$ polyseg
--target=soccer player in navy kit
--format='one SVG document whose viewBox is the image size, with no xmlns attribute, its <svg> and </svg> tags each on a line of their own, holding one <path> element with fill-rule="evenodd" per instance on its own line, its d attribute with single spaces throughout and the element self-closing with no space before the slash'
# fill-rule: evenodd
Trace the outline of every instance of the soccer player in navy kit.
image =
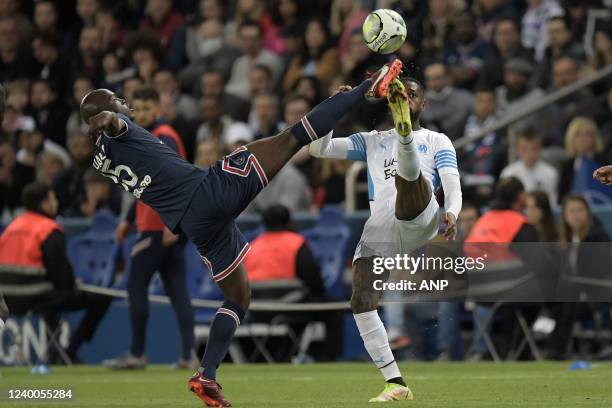
<svg viewBox="0 0 612 408">
<path fill-rule="evenodd" d="M 338 120 L 367 97 L 384 98 L 390 82 L 400 74 L 402 63 L 395 59 L 352 90 L 339 93 L 323 101 L 297 123 L 274 136 L 258 140 L 236 150 L 209 168 L 200 169 L 184 160 L 157 138 L 130 120 L 131 111 L 124 101 L 108 90 L 98 88 L 84 97 L 80 107 L 81 116 L 89 126 L 89 134 L 96 145 L 93 167 L 157 211 L 168 228 L 175 233 L 181 231 L 195 243 L 203 261 L 208 267 L 226 299 L 212 321 L 209 338 L 200 369 L 189 379 L 188 386 L 207 406 L 232 406 L 221 394 L 220 385 L 216 381 L 216 370 L 226 354 L 234 334 L 250 303 L 250 291 L 247 273 L 242 263 L 250 247 L 233 221 L 299 149 L 331 131 Z"/>
</svg>

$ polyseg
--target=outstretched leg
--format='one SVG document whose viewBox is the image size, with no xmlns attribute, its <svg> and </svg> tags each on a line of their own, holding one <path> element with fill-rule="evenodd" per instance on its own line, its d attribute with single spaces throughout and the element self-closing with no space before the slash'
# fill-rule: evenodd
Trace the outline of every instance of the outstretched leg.
<svg viewBox="0 0 612 408">
<path fill-rule="evenodd" d="M 369 79 L 365 80 L 358 86 L 347 92 L 341 92 L 328 98 L 316 106 L 299 122 L 277 135 L 250 143 L 246 146 L 256 157 L 269 180 L 274 177 L 277 173 L 302 146 L 306 145 L 330 132 L 341 118 L 364 100 L 366 96 L 382 97 L 386 95 L 387 88 L 402 70 L 402 64 L 400 60 L 396 60 L 384 66 Z"/>
</svg>

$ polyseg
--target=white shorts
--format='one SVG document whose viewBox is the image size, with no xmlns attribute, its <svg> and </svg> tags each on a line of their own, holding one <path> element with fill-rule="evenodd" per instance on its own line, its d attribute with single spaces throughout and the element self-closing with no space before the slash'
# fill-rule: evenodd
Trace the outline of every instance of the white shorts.
<svg viewBox="0 0 612 408">
<path fill-rule="evenodd" d="M 361 238 L 355 251 L 353 262 L 360 258 L 373 256 L 394 257 L 398 254 L 409 254 L 432 239 L 437 235 L 440 221 L 439 208 L 436 198 L 433 194 L 428 205 L 417 217 L 411 220 L 400 220 L 396 218 L 394 209 L 373 212 L 365 223 Z"/>
</svg>

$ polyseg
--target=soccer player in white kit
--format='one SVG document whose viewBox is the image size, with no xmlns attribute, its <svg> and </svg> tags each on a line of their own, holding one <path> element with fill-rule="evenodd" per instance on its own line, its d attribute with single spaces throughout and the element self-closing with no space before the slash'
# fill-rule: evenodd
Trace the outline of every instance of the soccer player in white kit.
<svg viewBox="0 0 612 408">
<path fill-rule="evenodd" d="M 371 214 L 366 223 L 353 260 L 353 288 L 351 300 L 351 308 L 366 349 L 374 362 L 384 376 L 386 383 L 382 392 L 369 402 L 382 402 L 413 399 L 413 395 L 403 379 L 389 345 L 387 333 L 377 311 L 381 293 L 374 289 L 374 280 L 388 279 L 389 271 L 382 275 L 373 274 L 373 259 L 378 256 L 394 257 L 398 254 L 409 254 L 435 237 L 441 220 L 445 225 L 443 236 L 448 240 L 455 238 L 457 217 L 461 209 L 462 197 L 455 150 L 449 138 L 445 135 L 421 127 L 419 121 L 426 104 L 423 86 L 417 81 L 410 78 L 392 82 L 387 93 L 388 105 L 392 113 L 395 129 L 354 134 L 346 138 L 333 138 L 331 133 L 309 145 L 310 154 L 316 157 L 366 161 L 368 171 L 368 186 Z M 434 194 L 441 186 L 444 191 L 444 211 L 440 209 Z M 349 86 L 341 86 L 338 91 L 350 90 Z"/>
</svg>

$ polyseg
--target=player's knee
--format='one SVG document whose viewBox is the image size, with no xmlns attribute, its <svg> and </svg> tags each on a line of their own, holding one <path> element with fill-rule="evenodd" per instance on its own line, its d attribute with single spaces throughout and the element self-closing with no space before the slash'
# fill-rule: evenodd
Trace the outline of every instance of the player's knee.
<svg viewBox="0 0 612 408">
<path fill-rule="evenodd" d="M 378 300 L 374 293 L 367 291 L 362 291 L 356 292 L 354 291 L 351 297 L 351 309 L 354 314 L 364 313 L 369 311 L 376 310 L 378 305 Z"/>
</svg>

